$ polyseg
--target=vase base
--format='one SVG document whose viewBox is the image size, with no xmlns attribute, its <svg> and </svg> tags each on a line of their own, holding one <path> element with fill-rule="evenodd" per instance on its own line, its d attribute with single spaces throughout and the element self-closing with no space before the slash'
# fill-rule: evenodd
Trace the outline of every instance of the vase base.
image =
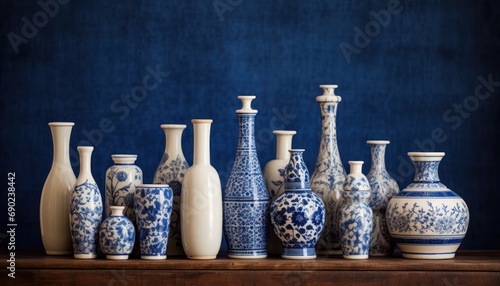
<svg viewBox="0 0 500 286">
<path fill-rule="evenodd" d="M 408 253 L 402 252 L 402 256 L 405 258 L 412 259 L 425 259 L 429 260 L 446 259 L 450 259 L 454 258 L 455 254 L 456 253 L 434 253 L 436 254 L 428 253 L 423 254 L 415 253 Z"/>
<path fill-rule="evenodd" d="M 216 259 L 216 255 L 188 255 L 187 258 L 195 260 L 209 260 Z"/>
<path fill-rule="evenodd" d="M 69 255 L 73 254 L 73 251 L 51 251 L 47 250 L 46 253 L 48 255 Z"/>
<path fill-rule="evenodd" d="M 242 259 L 260 259 L 267 258 L 267 254 L 265 255 L 251 255 L 228 255 L 229 258 Z"/>
<path fill-rule="evenodd" d="M 317 258 L 315 248 L 283 248 L 281 257 L 285 259 L 313 259 Z"/>
<path fill-rule="evenodd" d="M 369 255 L 343 255 L 344 260 L 345 259 L 360 260 L 364 259 L 368 259 Z"/>
<path fill-rule="evenodd" d="M 106 255 L 106 259 L 113 260 L 127 260 L 129 257 L 129 255 Z"/>
<path fill-rule="evenodd" d="M 97 255 L 92 253 L 93 254 L 74 254 L 74 258 L 79 259 L 93 259 L 97 258 Z"/>
<path fill-rule="evenodd" d="M 168 257 L 165 255 L 141 255 L 141 259 L 146 260 L 164 260 Z"/>
</svg>

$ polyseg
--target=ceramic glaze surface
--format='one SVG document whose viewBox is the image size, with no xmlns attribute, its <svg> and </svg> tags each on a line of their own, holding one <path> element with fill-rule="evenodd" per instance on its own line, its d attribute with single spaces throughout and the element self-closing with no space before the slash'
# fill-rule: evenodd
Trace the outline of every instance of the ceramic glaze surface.
<svg viewBox="0 0 500 286">
<path fill-rule="evenodd" d="M 317 246 L 317 251 L 327 253 L 340 254 L 339 234 L 338 225 L 338 210 L 343 200 L 341 195 L 342 189 L 346 174 L 342 164 L 337 144 L 336 123 L 336 116 L 338 103 L 342 100 L 340 96 L 335 95 L 334 90 L 338 86 L 334 85 L 322 85 L 323 95 L 318 96 L 316 99 L 320 106 L 322 121 L 322 129 L 320 146 L 317 160 L 311 178 L 311 185 L 312 191 L 318 195 L 323 200 L 326 210 L 326 216 L 325 226 Z"/>
<path fill-rule="evenodd" d="M 441 152 L 408 152 L 415 166 L 415 173 L 414 182 L 391 199 L 386 212 L 387 225 L 390 233 L 402 251 L 403 257 L 419 259 L 447 259 L 453 257 L 467 231 L 469 220 L 469 213 L 466 203 L 456 194 L 439 181 L 438 170 L 439 162 L 445 154 Z"/>
<path fill-rule="evenodd" d="M 396 181 L 388 173 L 385 166 L 385 150 L 390 141 L 380 140 L 370 140 L 366 142 L 370 145 L 371 155 L 371 167 L 367 177 L 371 188 L 370 205 L 372 209 L 374 218 L 370 251 L 370 256 L 388 256 L 392 254 L 396 245 L 388 232 L 387 223 L 385 218 L 385 214 L 388 202 L 393 196 L 399 192 L 399 187 Z"/>
<path fill-rule="evenodd" d="M 183 154 L 181 141 L 183 131 L 186 127 L 186 125 L 178 124 L 162 124 L 161 127 L 164 131 L 166 139 L 165 151 L 154 175 L 153 184 L 167 184 L 173 189 L 173 204 L 172 213 L 170 221 L 170 228 L 169 233 L 167 255 L 184 255 L 184 251 L 182 245 L 181 231 L 180 210 L 182 185 L 185 174 L 189 166 Z"/>
<path fill-rule="evenodd" d="M 226 237 L 228 249 L 228 256 L 232 258 L 263 258 L 267 257 L 267 237 L 269 197 L 266 188 L 257 155 L 254 134 L 255 115 L 258 111 L 251 109 L 250 102 L 256 96 L 239 96 L 243 103 L 243 108 L 237 111 L 239 122 L 238 144 L 234 164 L 225 189 L 223 201 L 224 219 L 224 230 Z"/>
<path fill-rule="evenodd" d="M 340 243 L 344 258 L 351 259 L 367 259 L 369 255 L 370 244 L 373 225 L 373 214 L 371 209 L 368 204 L 370 199 L 370 186 L 367 178 L 361 173 L 363 161 L 349 161 L 351 171 L 347 176 L 343 185 L 344 190 L 342 194 L 344 201 L 343 205 L 339 208 L 339 221 Z"/>
<path fill-rule="evenodd" d="M 69 148 L 71 130 L 75 123 L 69 122 L 50 122 L 49 124 L 52 135 L 53 145 L 53 159 L 51 168 L 43 187 L 40 202 L 40 228 L 43 245 L 47 254 L 52 255 L 65 255 L 73 253 L 73 248 L 71 238 L 70 225 L 68 213 L 70 196 L 74 186 L 76 178 L 70 163 Z"/>
<path fill-rule="evenodd" d="M 91 173 L 90 164 L 90 160 L 93 148 L 88 146 L 80 146 L 76 148 L 80 154 L 80 173 L 75 183 L 75 186 L 71 196 L 69 212 L 71 233 L 75 258 L 86 259 L 95 258 L 97 253 L 98 231 L 102 218 L 103 206 L 100 192 Z"/>
<path fill-rule="evenodd" d="M 285 191 L 271 203 L 270 212 L 271 220 L 275 233 L 282 242 L 282 257 L 290 259 L 311 259 L 316 257 L 315 246 L 324 226 L 325 216 L 325 208 L 321 199 L 311 191 L 310 187 L 308 170 L 303 160 L 302 155 L 303 150 L 299 149 L 290 150 L 291 156 L 289 163 L 286 167 L 285 186 Z"/>
<path fill-rule="evenodd" d="M 135 241 L 135 229 L 133 224 L 129 218 L 123 215 L 124 206 L 112 206 L 111 209 L 112 213 L 103 221 L 99 229 L 99 238 L 101 249 L 108 259 L 114 259 L 118 260 L 123 259 L 128 259 L 129 254 L 132 252 Z"/>
<path fill-rule="evenodd" d="M 137 188 L 134 199 L 134 203 L 135 211 L 139 233 L 139 238 L 141 253 L 141 259 L 152 259 L 154 260 L 166 258 L 167 243 L 169 228 L 170 216 L 172 211 L 173 197 L 172 189 L 167 185 L 149 184 L 151 185 L 142 185 Z"/>
</svg>

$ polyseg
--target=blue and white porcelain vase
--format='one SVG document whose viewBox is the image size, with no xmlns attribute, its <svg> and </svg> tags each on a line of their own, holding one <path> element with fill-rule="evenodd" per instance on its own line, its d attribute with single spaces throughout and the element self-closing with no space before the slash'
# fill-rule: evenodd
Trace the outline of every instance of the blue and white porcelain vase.
<svg viewBox="0 0 500 286">
<path fill-rule="evenodd" d="M 182 184 L 186 172 L 189 167 L 182 150 L 182 134 L 187 125 L 181 124 L 162 124 L 161 127 L 165 133 L 166 143 L 164 153 L 154 175 L 153 184 L 167 184 L 172 188 L 174 197 L 173 198 L 172 214 L 170 220 L 170 225 L 168 242 L 167 255 L 185 255 L 182 244 L 181 231 L 180 211 Z"/>
<path fill-rule="evenodd" d="M 267 257 L 267 237 L 269 197 L 266 188 L 258 159 L 254 135 L 254 127 L 257 110 L 251 108 L 251 102 L 256 96 L 237 96 L 243 102 L 243 107 L 236 111 L 239 118 L 239 123 L 238 144 L 234 164 L 226 186 L 223 199 L 224 227 L 228 250 L 228 257 L 233 258 L 263 258 Z"/>
<path fill-rule="evenodd" d="M 312 259 L 316 258 L 315 246 L 323 229 L 325 220 L 325 207 L 321 199 L 310 190 L 309 173 L 302 156 L 304 149 L 290 149 L 290 160 L 285 172 L 285 191 L 280 195 L 271 203 L 270 210 L 271 221 L 275 233 L 281 241 L 282 245 L 282 257 L 288 259 Z"/>
<path fill-rule="evenodd" d="M 111 214 L 101 223 L 99 231 L 99 239 L 102 252 L 105 254 L 107 259 L 116 260 L 126 260 L 133 249 L 135 241 L 135 227 L 129 218 L 123 214 L 125 207 L 123 206 L 110 206 Z"/>
<path fill-rule="evenodd" d="M 102 220 L 103 207 L 101 195 L 98 187 L 91 173 L 91 155 L 94 147 L 90 146 L 78 146 L 77 149 L 79 153 L 80 161 L 80 172 L 71 195 L 69 212 L 70 218 L 70 226 L 74 253 L 74 257 L 80 259 L 92 259 L 97 257 L 98 233 L 99 226 Z"/>
<path fill-rule="evenodd" d="M 339 208 L 339 223 L 340 243 L 344 258 L 349 259 L 367 259 L 369 256 L 370 243 L 373 223 L 373 215 L 372 210 L 369 205 L 370 194 L 370 186 L 367 179 L 362 173 L 362 167 L 363 161 L 349 161 L 351 171 L 347 176 L 343 185 L 344 190 L 342 194 L 344 201 L 343 205 Z"/>
<path fill-rule="evenodd" d="M 170 219 L 173 201 L 173 191 L 168 185 L 152 184 L 144 184 L 139 186 L 136 190 L 134 198 L 134 206 L 139 234 L 139 240 L 141 252 L 141 259 L 150 260 L 162 260 L 167 258 L 166 253 Z"/>
<path fill-rule="evenodd" d="M 296 131 L 288 130 L 274 130 L 273 132 L 276 136 L 276 158 L 268 162 L 264 168 L 263 175 L 266 186 L 271 202 L 284 192 L 285 188 L 285 169 L 290 161 L 290 154 L 289 150 L 292 149 L 292 138 L 296 133 Z M 280 239 L 276 235 L 272 225 L 269 225 L 268 230 L 268 254 L 281 254 L 282 252 Z"/>
<path fill-rule="evenodd" d="M 223 225 L 222 194 L 220 179 L 216 169 L 211 165 L 210 158 L 210 132 L 212 121 L 211 119 L 193 119 L 194 143 L 193 166 L 187 170 L 182 188 L 182 197 L 180 210 L 182 238 L 183 249 L 189 259 L 198 259 L 202 260 L 215 259 L 220 249 L 222 238 Z"/>
<path fill-rule="evenodd" d="M 319 85 L 323 90 L 323 94 L 315 98 L 320 106 L 322 121 L 322 131 L 319 151 L 315 167 L 311 177 L 311 189 L 315 193 L 323 200 L 326 210 L 326 217 L 325 226 L 316 248 L 320 254 L 341 254 L 339 241 L 338 218 L 338 210 L 343 200 L 341 195 L 342 191 L 342 185 L 345 179 L 346 173 L 342 164 L 337 144 L 336 123 L 337 105 L 342 100 L 340 96 L 335 95 L 334 91 L 337 85 Z"/>
<path fill-rule="evenodd" d="M 389 233 L 385 216 L 387 205 L 390 199 L 399 192 L 399 187 L 397 183 L 389 174 L 386 169 L 385 162 L 385 150 L 390 141 L 380 140 L 370 140 L 366 142 L 370 146 L 371 154 L 371 167 L 369 172 L 366 176 L 370 185 L 371 190 L 370 203 L 373 213 L 373 226 L 370 250 L 370 256 L 391 256 L 395 247 L 395 243 L 392 239 Z"/>
<path fill-rule="evenodd" d="M 441 183 L 438 174 L 438 166 L 445 153 L 441 152 L 409 152 L 408 155 L 411 159 L 415 167 L 414 181 L 391 199 L 387 207 L 386 216 L 389 232 L 401 250 L 403 257 L 415 259 L 448 259 L 453 258 L 467 231 L 469 220 L 469 212 L 465 201 L 457 194 Z"/>
</svg>

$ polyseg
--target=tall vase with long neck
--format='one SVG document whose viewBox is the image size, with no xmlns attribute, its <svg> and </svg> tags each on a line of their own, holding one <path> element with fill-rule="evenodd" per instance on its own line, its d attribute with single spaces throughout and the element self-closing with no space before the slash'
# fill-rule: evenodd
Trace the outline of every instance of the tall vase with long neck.
<svg viewBox="0 0 500 286">
<path fill-rule="evenodd" d="M 386 169 L 385 160 L 385 154 L 386 146 L 391 142 L 384 140 L 370 140 L 366 143 L 370 146 L 371 154 L 371 168 L 367 176 L 371 190 L 370 203 L 373 213 L 373 225 L 372 236 L 370 246 L 370 256 L 387 256 L 392 255 L 395 247 L 395 243 L 392 239 L 389 233 L 385 216 L 386 209 L 390 199 L 399 192 L 399 187 L 397 183 L 389 174 Z"/>
<path fill-rule="evenodd" d="M 211 166 L 210 159 L 210 131 L 212 120 L 206 119 L 192 119 L 194 130 L 194 147 L 193 166 L 189 168 L 185 174 L 182 186 L 182 198 L 180 206 L 181 230 L 181 236 L 183 248 L 188 258 L 193 259 L 215 259 L 220 248 L 222 237 L 222 225 L 223 221 L 222 206 L 222 196 L 220 179 L 216 170 Z"/>
<path fill-rule="evenodd" d="M 82 259 L 92 259 L 97 257 L 98 231 L 102 218 L 103 208 L 101 195 L 98 187 L 91 173 L 91 155 L 94 147 L 88 146 L 78 146 L 77 149 L 79 153 L 80 161 L 80 172 L 75 184 L 74 189 L 71 195 L 70 205 L 69 209 L 71 233 L 75 258 Z"/>
<path fill-rule="evenodd" d="M 341 254 L 339 239 L 339 223 L 338 210 L 343 201 L 342 194 L 342 186 L 346 177 L 346 173 L 341 161 L 337 144 L 336 123 L 337 105 L 342 100 L 340 96 L 335 95 L 334 91 L 337 85 L 319 85 L 323 90 L 323 94 L 316 97 L 316 101 L 319 103 L 322 117 L 322 131 L 319 152 L 314 171 L 311 177 L 311 187 L 312 191 L 321 197 L 325 205 L 326 211 L 326 217 L 325 226 L 316 248 L 319 254 Z"/>
<path fill-rule="evenodd" d="M 153 181 L 154 184 L 167 184 L 173 189 L 173 203 L 168 240 L 167 255 L 184 255 L 181 236 L 180 209 L 182 185 L 185 174 L 189 166 L 183 154 L 181 141 L 183 131 L 186 127 L 186 125 L 180 124 L 162 124 L 161 127 L 164 131 L 166 139 L 166 144 L 164 154 L 156 170 Z"/>
<path fill-rule="evenodd" d="M 296 131 L 280 130 L 274 130 L 273 132 L 276 136 L 276 158 L 267 163 L 263 171 L 264 179 L 271 202 L 284 192 L 285 173 L 285 169 L 290 160 L 290 153 L 289 151 L 292 147 L 292 138 L 296 133 Z M 281 254 L 282 250 L 281 241 L 276 235 L 271 225 L 268 226 L 268 254 Z"/>
<path fill-rule="evenodd" d="M 251 108 L 251 102 L 256 96 L 237 96 L 242 101 L 243 107 L 236 111 L 239 119 L 239 125 L 238 142 L 234 164 L 225 189 L 223 202 L 224 206 L 224 228 L 228 249 L 228 257 L 233 258 L 263 258 L 267 257 L 268 212 L 269 198 L 258 159 L 254 135 L 254 127 L 257 110 Z"/>
<path fill-rule="evenodd" d="M 51 130 L 53 142 L 53 159 L 50 171 L 43 187 L 40 202 L 40 225 L 42 241 L 47 254 L 52 255 L 68 255 L 73 253 L 71 238 L 69 219 L 67 214 L 69 207 L 69 198 L 76 179 L 75 175 L 71 166 L 69 153 L 70 139 L 72 129 L 74 122 L 50 122 L 49 125 Z"/>
</svg>

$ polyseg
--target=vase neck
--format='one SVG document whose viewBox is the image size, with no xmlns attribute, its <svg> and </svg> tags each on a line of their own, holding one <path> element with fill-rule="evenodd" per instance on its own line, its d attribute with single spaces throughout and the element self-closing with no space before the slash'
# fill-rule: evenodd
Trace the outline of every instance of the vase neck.
<svg viewBox="0 0 500 286">
<path fill-rule="evenodd" d="M 91 157 L 94 147 L 90 146 L 78 146 L 77 149 L 79 153 L 80 165 L 80 170 L 79 177 L 82 177 L 86 175 L 91 175 Z"/>
<path fill-rule="evenodd" d="M 333 156 L 340 156 L 339 153 L 337 144 L 336 123 L 336 117 L 338 102 L 321 102 L 320 105 L 322 120 L 322 129 L 321 146 L 321 150 L 326 150 Z"/>
<path fill-rule="evenodd" d="M 112 206 L 110 207 L 111 211 L 111 216 L 123 216 L 123 212 L 124 208 L 123 206 Z"/>
<path fill-rule="evenodd" d="M 286 131 L 276 130 L 272 132 L 276 135 L 276 159 L 281 160 L 289 160 L 290 158 L 290 153 L 289 151 L 292 147 L 292 137 L 297 133 L 294 131 Z"/>
<path fill-rule="evenodd" d="M 436 183 L 440 182 L 439 176 L 438 173 L 439 161 L 415 161 L 413 162 L 415 169 L 414 183 Z"/>
<path fill-rule="evenodd" d="M 194 146 L 193 165 L 210 165 L 210 131 L 212 120 L 194 119 L 192 120 L 194 132 Z"/>
<path fill-rule="evenodd" d="M 186 127 L 186 125 L 182 125 L 164 124 L 165 125 L 161 125 L 161 127 L 164 131 L 166 139 L 166 142 L 165 153 L 172 154 L 179 154 L 183 156 L 182 147 L 182 136 L 183 132 Z"/>
<path fill-rule="evenodd" d="M 238 142 L 238 150 L 246 149 L 250 150 L 256 148 L 254 134 L 255 114 L 238 114 L 239 121 Z"/>
<path fill-rule="evenodd" d="M 286 167 L 285 187 L 285 191 L 287 190 L 306 189 L 310 189 L 310 179 L 308 170 L 303 159 L 303 155 L 304 149 L 292 149 L 289 151 L 290 155 L 290 159 L 289 163 Z"/>
<path fill-rule="evenodd" d="M 74 123 L 66 122 L 50 122 L 49 125 L 51 130 L 53 143 L 53 164 L 59 164 L 70 165 L 69 149 L 70 143 L 70 139 L 72 128 L 74 125 Z"/>
<path fill-rule="evenodd" d="M 385 155 L 386 145 L 384 144 L 370 144 L 371 156 L 371 170 L 369 171 L 381 171 L 386 169 L 385 162 Z"/>
</svg>

